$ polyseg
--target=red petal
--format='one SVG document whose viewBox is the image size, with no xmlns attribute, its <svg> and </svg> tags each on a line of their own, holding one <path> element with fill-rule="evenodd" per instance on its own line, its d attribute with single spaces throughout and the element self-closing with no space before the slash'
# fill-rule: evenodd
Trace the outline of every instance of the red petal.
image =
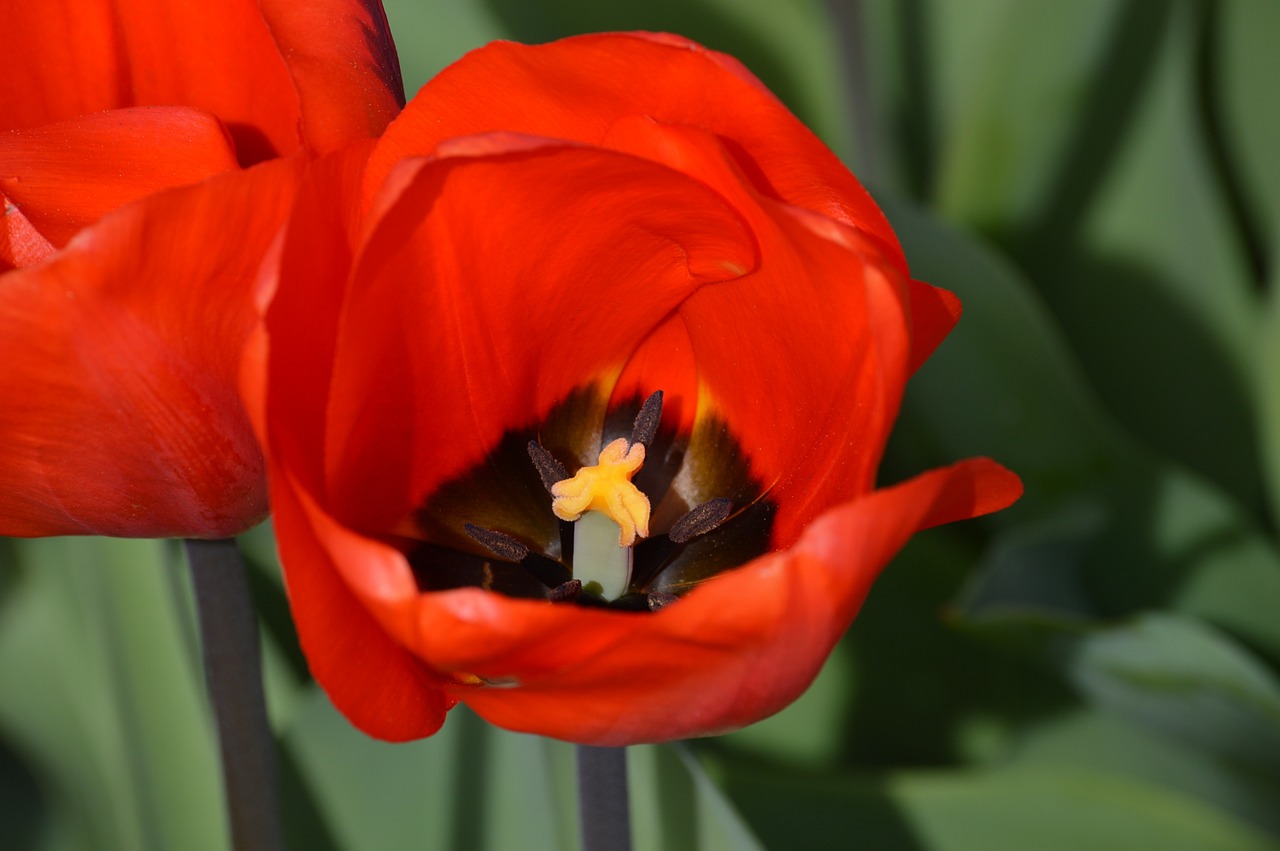
<svg viewBox="0 0 1280 851">
<path fill-rule="evenodd" d="M 313 164 L 297 196 L 289 228 L 273 247 L 264 267 L 257 296 L 264 318 L 247 349 L 242 385 L 272 463 L 272 503 L 292 611 L 312 672 L 336 705 L 357 726 L 380 739 L 401 740 L 431 735 L 453 703 L 425 668 L 388 636 L 396 620 L 381 625 L 371 611 L 394 612 L 417 594 L 402 558 L 388 570 L 386 548 L 368 543 L 354 558 L 350 551 L 351 534 L 338 527 L 315 505 L 314 496 L 323 486 L 321 463 L 330 374 L 324 367 L 331 362 L 356 225 L 346 216 L 355 212 L 361 173 L 369 145 L 358 145 Z M 280 286 L 280 274 L 299 285 Z M 367 596 L 363 603 L 352 588 Z"/>
<path fill-rule="evenodd" d="M 290 214 L 290 222 L 263 263 L 256 294 L 260 322 L 245 352 L 241 388 L 263 443 L 270 445 L 271 453 L 311 493 L 324 494 L 323 464 L 325 424 L 332 375 L 327 366 L 333 362 L 338 324 L 354 250 L 360 178 L 371 144 L 363 143 L 311 163 Z M 281 277 L 294 284 L 281 286 Z"/>
<path fill-rule="evenodd" d="M 409 162 L 391 182 L 400 189 L 358 257 L 338 343 L 328 433 L 330 488 L 336 515 L 360 528 L 392 528 L 438 484 L 482 459 L 506 429 L 524 426 L 588 379 L 616 377 L 627 357 L 676 305 L 704 283 L 727 277 L 755 263 L 754 246 L 734 213 L 706 186 L 662 166 L 610 151 L 502 136 L 455 141 L 438 160 Z"/>
<path fill-rule="evenodd" d="M 121 205 L 166 188 L 197 182 L 211 175 L 238 167 L 229 137 L 217 119 L 207 113 L 184 107 L 119 109 L 34 128 L 0 133 L 0 189 L 53 246 L 60 249 L 80 229 Z"/>
<path fill-rule="evenodd" d="M 30 222 L 19 208 L 15 206 L 0 192 L 0 201 L 3 205 L 3 215 L 0 219 L 0 273 L 19 267 L 36 264 L 50 257 L 56 251 L 49 242 Z"/>
<path fill-rule="evenodd" d="M 907 377 L 909 342 L 906 289 L 895 268 L 857 231 L 803 209 L 787 206 L 753 191 L 718 138 L 696 129 L 663 125 L 646 118 L 621 118 L 609 132 L 608 144 L 698 177 L 721 193 L 749 223 L 760 248 L 760 266 L 741 278 L 700 289 L 679 306 L 677 316 L 690 340 L 703 403 L 727 420 L 780 511 L 775 523 L 775 544 L 785 547 L 818 512 L 870 489 Z"/>
<path fill-rule="evenodd" d="M 293 0 L 262 0 L 262 8 L 275 40 L 287 62 L 300 99 L 303 136 L 318 151 L 332 151 L 354 140 L 379 136 L 405 103 L 396 51 L 381 3 L 371 0 L 325 0 L 303 4 Z"/>
<path fill-rule="evenodd" d="M 445 139 L 477 133 L 504 131 L 601 144 L 619 117 L 644 115 L 662 123 L 697 127 L 732 141 L 734 154 L 760 190 L 777 199 L 829 216 L 868 233 L 904 275 L 907 267 L 892 229 L 869 195 L 838 159 L 735 60 L 676 37 L 638 34 L 607 34 L 576 37 L 538 46 L 496 42 L 469 54 L 431 80 L 390 126 L 371 160 L 365 195 L 369 200 L 397 161 L 407 156 L 428 154 Z"/>
<path fill-rule="evenodd" d="M 953 293 L 912 279 L 909 284 L 912 336 L 910 371 L 914 373 L 928 358 L 959 321 L 961 313 L 961 303 Z"/>
<path fill-rule="evenodd" d="M 240 162 L 245 165 L 294 151 L 304 139 L 321 151 L 380 132 L 404 100 L 394 50 L 381 6 L 368 0 L 315 0 L 302 4 L 279 0 L 229 0 L 217 3 L 175 3 L 167 0 L 52 0 L 0 0 L 0 20 L 5 21 L 5 85 L 0 88 L 0 129 L 37 126 L 85 114 L 131 106 L 183 104 L 217 114 L 234 136 Z"/>
<path fill-rule="evenodd" d="M 931 472 L 834 509 L 815 522 L 790 550 L 766 556 L 708 583 L 671 606 L 649 617 L 508 599 L 476 589 L 425 595 L 420 599 L 416 647 L 423 659 L 440 670 L 477 675 L 507 688 L 454 689 L 456 694 L 486 719 L 510 729 L 600 745 L 663 741 L 726 731 L 760 720 L 791 702 L 811 683 L 830 651 L 852 621 L 879 571 L 916 530 L 1006 507 L 1022 492 L 1018 478 L 990 460 L 976 459 Z"/>
<path fill-rule="evenodd" d="M 167 0 L 90 0 L 30 3 L 20 0 L 0 1 L 0 18 L 6 22 L 6 83 L 0 90 L 0 121 L 4 128 L 36 126 L 104 110 L 143 105 L 189 105 L 217 115 L 230 128 L 243 164 L 293 150 L 299 145 L 298 100 L 284 62 L 256 0 L 175 4 Z"/>
<path fill-rule="evenodd" d="M 340 565 L 351 565 L 350 537 L 314 506 L 286 471 L 273 477 L 272 500 L 278 540 L 294 621 L 312 673 L 335 705 L 356 726 L 379 739 L 401 741 L 429 736 L 438 730 L 455 701 L 412 655 L 393 641 L 371 612 L 353 593 L 343 579 Z M 376 555 L 376 547 L 369 545 L 361 555 Z M 378 574 L 371 564 L 365 574 Z M 383 597 L 390 608 L 395 598 Z"/>
<path fill-rule="evenodd" d="M 266 508 L 261 455 L 238 398 L 236 382 L 240 349 L 252 322 L 251 282 L 261 257 L 283 218 L 297 178 L 295 163 L 283 162 L 214 178 L 202 184 L 149 197 L 105 216 L 47 263 L 5 273 L 0 316 L 0 398 L 6 399 L 0 426 L 0 533 L 21 536 L 94 533 L 137 537 L 221 536 L 240 531 L 260 519 Z"/>
</svg>

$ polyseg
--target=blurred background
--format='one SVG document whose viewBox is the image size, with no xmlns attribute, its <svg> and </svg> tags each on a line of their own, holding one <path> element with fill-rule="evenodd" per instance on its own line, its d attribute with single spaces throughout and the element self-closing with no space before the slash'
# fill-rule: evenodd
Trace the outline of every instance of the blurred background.
<svg viewBox="0 0 1280 851">
<path fill-rule="evenodd" d="M 1280 241 L 1280 5 L 1266 0 L 829 0 L 387 0 L 408 93 L 467 50 L 499 37 L 535 42 L 589 30 L 673 30 L 740 57 L 852 167 L 890 215 L 917 277 L 958 293 L 965 318 L 913 381 L 881 478 L 886 484 L 968 455 L 991 455 L 1022 474 L 1028 493 L 1011 511 L 919 535 L 888 569 L 811 691 L 780 715 L 733 735 L 676 746 L 632 748 L 633 820 L 638 849 L 858 848 L 921 851 L 972 849 L 1280 849 L 1280 818 Z M 225 849 L 228 845 L 186 574 L 174 543 L 64 539 L 0 545 L 0 847 L 18 849 Z M 575 848 L 577 844 L 572 747 L 492 729 L 460 707 L 435 739 L 398 747 L 372 742 L 347 726 L 309 680 L 289 623 L 267 528 L 244 536 L 264 625 L 269 705 L 281 741 L 290 846 L 315 850 Z"/>
</svg>

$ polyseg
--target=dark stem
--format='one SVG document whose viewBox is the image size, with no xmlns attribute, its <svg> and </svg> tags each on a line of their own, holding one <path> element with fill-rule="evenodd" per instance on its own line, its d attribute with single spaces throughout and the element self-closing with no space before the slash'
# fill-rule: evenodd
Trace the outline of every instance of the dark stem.
<svg viewBox="0 0 1280 851">
<path fill-rule="evenodd" d="M 283 848 L 278 791 L 278 771 L 274 739 L 268 725 L 261 671 L 258 625 L 249 592 L 245 564 L 234 540 L 186 540 L 184 544 L 193 582 L 204 657 L 206 683 L 218 734 L 233 848 L 272 851 Z"/>
<path fill-rule="evenodd" d="M 883 173 L 884 164 L 881 160 L 881 129 L 870 82 L 873 76 L 868 51 L 869 41 L 861 0 L 826 0 L 826 7 L 838 37 L 838 48 L 853 134 L 854 149 L 852 167 L 863 182 L 883 183 L 885 177 Z"/>
<path fill-rule="evenodd" d="M 577 757 L 581 834 L 583 851 L 631 851 L 631 835 L 625 748 L 600 747 L 577 745 Z"/>
</svg>

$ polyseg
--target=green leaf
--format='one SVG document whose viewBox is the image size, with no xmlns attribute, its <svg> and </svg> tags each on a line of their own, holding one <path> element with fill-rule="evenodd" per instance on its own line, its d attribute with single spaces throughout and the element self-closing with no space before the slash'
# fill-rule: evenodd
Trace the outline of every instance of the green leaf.
<svg viewBox="0 0 1280 851">
<path fill-rule="evenodd" d="M 1274 48 L 1280 33 L 1280 4 L 1255 0 L 1239 0 L 1235 2 L 1212 4 L 1212 11 L 1217 17 L 1211 56 L 1217 72 L 1212 81 L 1218 85 L 1208 95 L 1213 114 L 1223 120 L 1224 156 L 1239 186 L 1241 214 L 1245 217 L 1274 273 L 1279 257 L 1275 240 L 1280 237 L 1280 157 L 1280 110 L 1275 109 L 1275 80 L 1280 79 L 1280 54 Z"/>
<path fill-rule="evenodd" d="M 1223 174 L 1228 167 L 1206 130 L 1202 62 L 1206 5 L 1135 2 L 1020 3 L 988 0 L 977 3 L 934 2 L 923 6 L 929 62 L 923 63 L 939 101 L 939 209 L 951 220 L 981 229 L 1001 243 L 1043 293 L 1102 401 L 1133 435 L 1216 484 L 1258 516 L 1261 512 L 1257 433 L 1253 398 L 1257 300 L 1248 252 Z M 1266 36 L 1254 36 L 1261 50 L 1269 43 Z"/>
<path fill-rule="evenodd" d="M 1078 230 L 1043 229 L 1019 256 L 1049 300 L 1100 393 L 1120 420 L 1143 440 L 1212 481 L 1255 513 L 1260 505 L 1259 463 L 1253 397 L 1258 306 L 1255 285 L 1203 135 L 1195 93 L 1195 59 L 1201 21 L 1193 5 L 1178 6 L 1151 81 L 1135 112 L 1133 130 L 1118 149 L 1108 178 L 1082 213 Z"/>
<path fill-rule="evenodd" d="M 1095 771 L 1023 766 L 1008 769 L 953 772 L 901 772 L 877 781 L 842 778 L 796 781 L 757 772 L 735 771 L 726 778 L 727 789 L 767 846 L 792 849 L 873 848 L 882 851 L 1059 851 L 1101 848 L 1159 848 L 1163 851 L 1274 851 L 1278 846 L 1253 829 L 1192 798 L 1148 784 Z"/>
<path fill-rule="evenodd" d="M 1026 615 L 1007 614 L 965 624 L 986 629 L 993 636 L 1018 637 L 1018 650 L 1035 652 L 1072 683 L 1091 708 L 1074 710 L 1025 729 L 1009 754 L 1013 763 L 1117 772 L 1195 796 L 1280 836 L 1280 814 L 1273 805 L 1280 790 L 1280 688 L 1273 673 L 1232 639 L 1192 619 L 1155 613 L 1119 626 L 1099 627 Z"/>
<path fill-rule="evenodd" d="M 1260 335 L 1259 370 L 1259 390 L 1260 424 L 1267 485 L 1274 527 L 1280 528 L 1280 267 L 1271 281 L 1269 302 L 1263 322 L 1264 326 Z"/>
<path fill-rule="evenodd" d="M 1071 677 L 1086 696 L 1101 707 L 1170 736 L 1205 749 L 1225 759 L 1255 765 L 1280 779 L 1280 688 L 1271 672 L 1230 640 L 1191 619 L 1152 614 L 1126 626 L 1092 633 L 1081 640 L 1068 663 Z"/>
<path fill-rule="evenodd" d="M 1017 0 L 980 0 L 976 2 L 930 2 L 926 37 L 933 48 L 929 65 L 939 101 L 939 168 L 936 204 L 953 221 L 1000 231 L 1038 215 L 1064 188 L 1063 161 L 1079 155 L 1085 137 L 1096 150 L 1100 134 L 1113 133 L 1149 66 L 1152 36 L 1159 32 L 1163 10 L 1098 0 L 1067 3 L 1028 3 Z"/>
<path fill-rule="evenodd" d="M 1082 378 L 1058 330 L 1029 285 L 1005 259 L 942 224 L 919 209 L 894 198 L 882 197 L 880 201 L 904 246 L 915 276 L 958 294 L 965 312 L 955 330 L 909 383 L 898 430 L 938 459 L 990 454 L 1034 484 L 1016 509 L 1026 515 L 1081 491 L 1128 461 L 1132 446 L 1122 438 Z"/>
<path fill-rule="evenodd" d="M 204 700 L 203 681 L 185 574 L 172 546 L 162 542 L 95 539 L 53 539 L 17 543 L 21 571 L 0 612 L 0 680 L 6 684 L 4 701 L 0 701 L 0 723 L 53 797 L 53 806 L 68 815 L 53 829 L 67 841 L 72 834 L 78 846 L 106 849 L 225 849 L 229 845 L 215 744 Z"/>
<path fill-rule="evenodd" d="M 632 807 L 633 835 L 637 851 L 685 848 L 707 851 L 764 851 L 760 844 L 687 747 L 680 745 L 630 747 L 628 757 Z"/>
<path fill-rule="evenodd" d="M 460 707 L 452 712 L 441 732 L 426 740 L 392 745 L 370 739 L 344 721 L 320 691 L 313 689 L 285 735 L 285 745 L 308 784 L 317 810 L 328 822 L 329 832 L 344 851 L 408 848 L 463 849 L 530 847 L 570 847 L 577 834 L 569 808 L 573 792 L 572 775 L 551 758 L 548 751 L 560 746 L 539 739 L 495 730 Z"/>
<path fill-rule="evenodd" d="M 320 691 L 314 689 L 286 735 L 287 750 L 310 785 L 310 794 L 337 846 L 347 851 L 418 847 L 452 849 L 577 848 L 579 842 L 574 747 L 566 743 L 509 732 L 488 725 L 461 706 L 453 710 L 439 734 L 423 741 L 391 745 L 369 739 L 340 717 Z M 759 845 L 694 759 L 678 747 L 631 747 L 629 755 L 633 833 L 638 851 L 683 847 L 754 851 Z"/>
<path fill-rule="evenodd" d="M 1062 593 L 1061 600 L 1039 599 L 1039 608 L 1096 617 L 1114 617 L 1162 605 L 1200 616 L 1240 633 L 1280 660 L 1280 555 L 1247 513 L 1206 482 L 1143 451 L 1118 430 L 1083 382 L 1055 327 L 1023 278 L 1002 259 L 900 202 L 883 200 L 918 276 L 958 293 L 965 314 L 954 332 L 908 386 L 898 441 L 916 453 L 915 470 L 968 455 L 991 455 L 1022 475 L 1028 492 L 1013 509 L 995 515 L 989 523 L 1007 530 L 1022 522 L 1033 526 L 1001 542 L 970 591 L 969 600 L 982 600 L 982 608 L 1024 606 L 1050 582 Z M 901 460 L 889 465 L 896 476 L 907 473 Z"/>
<path fill-rule="evenodd" d="M 1120 775 L 1190 795 L 1246 821 L 1276 837 L 1280 836 L 1280 814 L 1274 803 L 1280 796 L 1280 779 L 1216 758 L 1205 750 L 1102 710 L 1090 707 L 1065 714 L 1027 730 L 1009 757 L 1011 764 L 1061 769 L 1082 769 Z"/>
</svg>

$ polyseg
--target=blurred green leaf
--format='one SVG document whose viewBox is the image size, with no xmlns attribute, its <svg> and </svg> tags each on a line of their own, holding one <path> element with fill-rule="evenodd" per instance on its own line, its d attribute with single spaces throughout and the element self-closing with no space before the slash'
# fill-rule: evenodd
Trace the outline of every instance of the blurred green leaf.
<svg viewBox="0 0 1280 851">
<path fill-rule="evenodd" d="M 504 746 L 504 763 L 497 772 L 490 768 L 498 758 L 494 732 L 464 709 L 454 711 L 439 734 L 419 742 L 392 744 L 372 740 L 346 722 L 318 689 L 313 689 L 285 735 L 285 746 L 309 785 L 318 812 L 325 818 L 336 845 L 346 851 L 370 851 L 420 847 L 442 849 L 498 848 L 496 833 L 514 824 L 528 847 L 562 847 L 567 839 L 555 817 L 555 795 L 569 793 L 573 784 L 549 782 L 542 741 L 525 736 L 512 746 Z M 508 799 L 512 783 L 520 787 Z"/>
<path fill-rule="evenodd" d="M 1029 285 L 1006 260 L 918 209 L 891 197 L 878 198 L 898 234 L 917 277 L 955 292 L 963 301 L 964 315 L 955 330 L 909 383 L 896 439 L 912 441 L 935 459 L 953 459 L 967 455 L 991 455 L 1020 474 L 1031 486 L 1014 511 L 998 515 L 1005 520 L 1032 515 L 1092 487 L 1100 478 L 1127 464 L 1133 448 L 1117 431 L 1081 376 L 1058 330 Z"/>
<path fill-rule="evenodd" d="M 51 808 L 43 799 L 34 778 L 25 764 L 0 739 L 0 836 L 5 836 L 7 842 L 18 848 L 34 848 L 39 834 L 53 815 Z"/>
<path fill-rule="evenodd" d="M 1260 341 L 1259 374 L 1260 417 L 1265 465 L 1273 528 L 1280 528 L 1280 267 L 1271 281 L 1269 304 L 1266 309 Z"/>
<path fill-rule="evenodd" d="M 1162 606 L 1197 615 L 1245 636 L 1280 660 L 1280 555 L 1247 514 L 1205 482 L 1142 451 L 1118 431 L 1082 382 L 1054 327 L 1026 283 L 1006 262 L 899 201 L 884 203 L 919 276 L 959 294 L 966 312 L 958 327 L 909 385 L 901 422 L 902 442 L 938 462 L 968 455 L 990 454 L 1022 475 L 1028 491 L 1016 507 L 991 518 L 1001 528 L 1032 524 L 1000 542 L 983 574 L 974 580 L 968 597 L 982 606 L 1026 606 L 1034 594 L 1039 608 L 1095 617 L 1111 617 Z M 1056 589 L 1051 600 L 1042 593 L 1051 585 Z"/>
<path fill-rule="evenodd" d="M 1071 3 L 937 0 L 919 4 L 919 62 L 937 107 L 938 206 L 953 221 L 981 229 L 1004 245 L 1045 297 L 1105 406 L 1138 438 L 1222 488 L 1259 518 L 1261 509 L 1253 366 L 1257 306 L 1253 273 L 1214 136 L 1207 128 L 1203 83 L 1205 6 L 1145 0 Z M 1275 40 L 1254 36 L 1261 46 Z"/>
<path fill-rule="evenodd" d="M 1223 761 L 1192 745 L 1093 707 L 1062 715 L 1027 730 L 1010 755 L 1010 764 L 1028 764 L 1046 768 L 1071 768 L 1118 774 L 1188 794 L 1245 820 L 1275 837 L 1280 836 L 1280 813 L 1274 805 L 1280 797 L 1280 780 L 1244 766 Z"/>
<path fill-rule="evenodd" d="M 1121 421 L 1142 439 L 1218 485 L 1255 513 L 1261 497 L 1253 388 L 1258 306 L 1254 283 L 1209 152 L 1196 99 L 1196 63 L 1200 18 L 1194 5 L 1177 5 L 1152 79 L 1136 109 L 1133 129 L 1117 150 L 1114 165 L 1077 221 L 1045 226 L 1031 236 L 1019 256 L 1049 300 L 1100 393 Z"/>
<path fill-rule="evenodd" d="M 628 756 L 632 806 L 633 835 L 637 851 L 673 849 L 698 849 L 702 851 L 764 851 L 749 828 L 718 788 L 708 777 L 699 762 L 685 746 L 679 745 L 630 747 Z"/>
<path fill-rule="evenodd" d="M 789 782 L 759 772 L 735 771 L 726 776 L 726 788 L 767 846 L 792 849 L 873 848 L 879 851 L 1044 851 L 1115 848 L 1159 848 L 1163 851 L 1246 851 L 1280 848 L 1251 828 L 1194 799 L 1142 782 L 1090 770 L 1020 766 L 1004 769 L 938 773 L 902 772 L 877 781 L 842 778 Z"/>
<path fill-rule="evenodd" d="M 1220 115 L 1224 126 L 1224 158 L 1238 183 L 1240 213 L 1247 221 L 1258 251 L 1268 254 L 1266 260 L 1274 274 L 1280 257 L 1275 251 L 1280 233 L 1280 111 L 1275 105 L 1275 81 L 1280 78 L 1280 53 L 1274 48 L 1280 33 L 1280 4 L 1258 0 L 1237 0 L 1229 3 L 1208 4 L 1214 26 L 1209 58 L 1214 64 L 1212 82 L 1217 85 L 1206 93 L 1215 115 Z"/>
<path fill-rule="evenodd" d="M 1011 221 L 1024 221 L 1040 213 L 1055 193 L 1062 193 L 1062 163 L 1081 146 L 1080 137 L 1090 135 L 1092 148 L 1099 134 L 1119 132 L 1124 113 L 1147 72 L 1152 46 L 1167 10 L 1151 4 L 1126 4 L 1105 0 L 1067 3 L 1015 0 L 926 3 L 929 41 L 938 47 L 931 68 L 941 107 L 937 207 L 948 219 L 983 228 L 1002 229 Z"/>
<path fill-rule="evenodd" d="M 1273 805 L 1280 792 L 1280 688 L 1272 671 L 1228 637 L 1190 618 L 1154 613 L 1117 626 L 1092 626 L 1082 623 L 1008 612 L 964 623 L 997 638 L 1017 638 L 1017 652 L 1036 654 L 1074 685 L 1092 710 L 1076 710 L 1024 730 L 1009 754 L 1012 763 L 1116 772 L 1193 795 L 1280 836 L 1280 813 Z"/>
<path fill-rule="evenodd" d="M 576 848 L 579 842 L 573 745 L 493 728 L 461 706 L 452 711 L 441 732 L 426 740 L 395 745 L 371 740 L 340 717 L 319 690 L 313 690 L 286 737 L 286 743 L 337 846 L 347 851 L 387 851 L 409 847 L 473 851 L 477 849 Z M 629 749 L 633 834 L 638 851 L 688 847 L 753 851 L 759 845 L 693 757 L 679 747 L 655 746 Z"/>
<path fill-rule="evenodd" d="M 16 543 L 21 571 L 0 612 L 0 680 L 7 684 L 0 706 L 0 721 L 16 749 L 30 762 L 59 809 L 66 807 L 67 819 L 54 828 L 53 842 L 103 849 L 223 849 L 228 847 L 219 768 L 208 715 L 185 573 L 169 543 L 99 539 L 53 539 Z"/>
<path fill-rule="evenodd" d="M 960 527 L 932 530 L 914 538 L 878 579 L 865 605 L 842 643 L 854 680 L 854 698 L 839 728 L 843 764 L 857 767 L 930 766 L 983 763 L 999 756 L 1016 730 L 1074 700 L 1054 675 L 954 628 L 951 605 L 980 551 Z"/>
<path fill-rule="evenodd" d="M 1087 697 L 1101 707 L 1149 728 L 1205 749 L 1226 760 L 1256 765 L 1280 781 L 1280 688 L 1271 672 L 1224 636 L 1190 619 L 1152 614 L 1121 627 L 1089 633 L 1077 643 L 1068 663 L 1071 678 Z"/>
</svg>

